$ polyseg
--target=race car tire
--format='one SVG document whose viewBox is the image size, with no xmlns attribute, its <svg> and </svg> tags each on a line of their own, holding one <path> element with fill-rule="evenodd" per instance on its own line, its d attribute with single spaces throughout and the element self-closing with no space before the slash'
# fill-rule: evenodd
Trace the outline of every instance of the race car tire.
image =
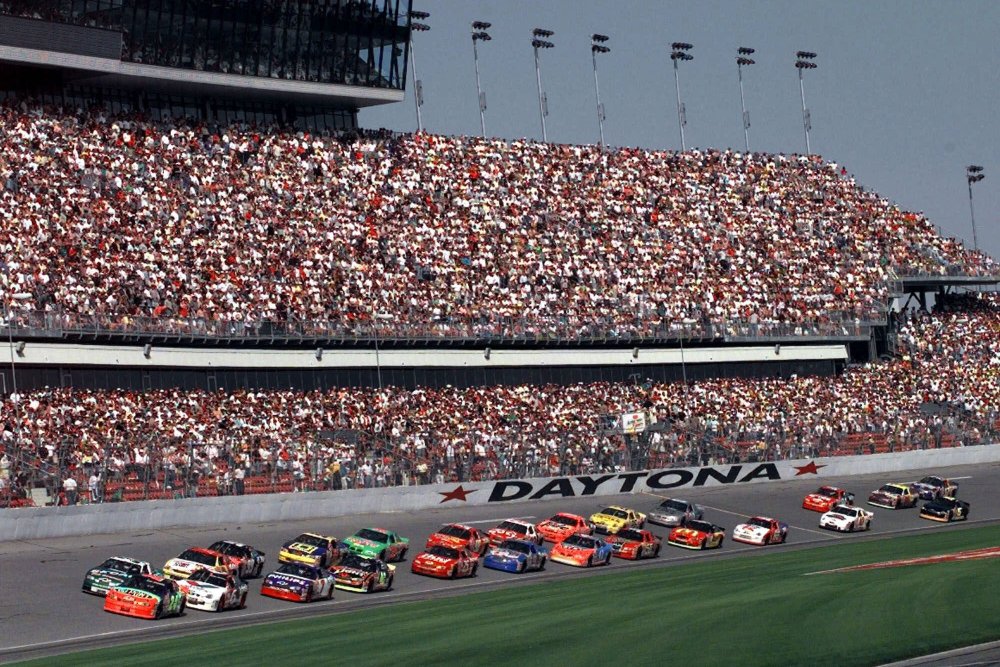
<svg viewBox="0 0 1000 667">
<path fill-rule="evenodd" d="M 612 556 L 611 557 L 611 553 L 608 553 L 603 564 L 603 565 L 607 566 L 610 565 Z"/>
<path fill-rule="evenodd" d="M 951 511 L 949 511 L 947 519 L 948 522 L 952 522 L 954 519 L 954 513 Z"/>
<path fill-rule="evenodd" d="M 240 608 L 245 608 L 246 606 L 247 593 L 243 593 L 240 599 L 239 609 Z"/>
<path fill-rule="evenodd" d="M 855 527 L 854 523 L 852 523 L 849 525 L 848 532 L 853 532 L 855 531 Z"/>
<path fill-rule="evenodd" d="M 374 582 L 371 578 L 367 583 L 365 592 L 368 593 L 372 593 L 374 588 Z"/>
<path fill-rule="evenodd" d="M 306 596 L 304 602 L 308 603 L 312 602 L 313 596 L 313 591 L 311 588 L 307 591 Z"/>
<path fill-rule="evenodd" d="M 593 565 L 593 558 L 591 555 L 589 558 L 588 556 L 587 567 L 592 567 Z"/>
<path fill-rule="evenodd" d="M 517 573 L 522 573 L 525 571 L 526 567 L 526 561 L 520 561 L 517 568 Z"/>
<path fill-rule="evenodd" d="M 543 556 L 540 563 L 539 567 L 539 571 L 543 571 L 545 568 L 547 562 L 547 558 Z"/>
<path fill-rule="evenodd" d="M 155 610 L 154 615 L 154 619 L 157 620 L 162 617 L 163 609 L 163 604 L 162 599 L 158 604 Z"/>
<path fill-rule="evenodd" d="M 866 522 L 864 527 L 865 531 L 870 530 L 870 520 L 869 520 L 867 521 Z"/>
<path fill-rule="evenodd" d="M 706 550 L 707 543 L 708 542 L 704 539 L 702 539 L 700 545 L 700 549 L 704 550 L 705 548 Z"/>
<path fill-rule="evenodd" d="M 457 575 L 457 568 L 453 566 L 450 571 L 449 574 L 448 578 L 451 579 L 455 579 Z"/>
<path fill-rule="evenodd" d="M 394 578 L 393 576 L 390 576 L 387 581 L 386 588 L 385 590 L 387 591 L 392 589 Z"/>
<path fill-rule="evenodd" d="M 387 554 L 385 549 L 384 551 L 384 549 L 379 553 L 378 558 L 384 562 L 388 562 L 386 558 L 387 558 Z"/>
<path fill-rule="evenodd" d="M 214 612 L 221 612 L 223 608 L 223 602 L 221 597 L 215 604 L 214 608 L 211 610 Z"/>
<path fill-rule="evenodd" d="M 478 575 L 478 561 L 473 567 L 470 577 L 477 577 Z"/>
<path fill-rule="evenodd" d="M 335 587 L 333 583 L 331 583 L 330 586 L 329 591 L 326 597 L 327 600 L 332 600 L 334 597 L 334 593 Z"/>
<path fill-rule="evenodd" d="M 186 598 L 181 601 L 180 607 L 178 612 L 178 616 L 181 616 L 185 614 L 187 604 L 186 603 Z"/>
<path fill-rule="evenodd" d="M 659 556 L 661 547 L 658 543 L 658 545 L 656 545 L 653 551 L 653 557 L 655 558 Z"/>
</svg>

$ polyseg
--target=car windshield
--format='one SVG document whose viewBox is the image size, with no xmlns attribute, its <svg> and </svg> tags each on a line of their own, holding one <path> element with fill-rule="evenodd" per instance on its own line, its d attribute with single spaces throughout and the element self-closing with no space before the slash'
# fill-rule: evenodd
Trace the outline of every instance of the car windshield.
<svg viewBox="0 0 1000 667">
<path fill-rule="evenodd" d="M 231 542 L 217 542 L 209 546 L 209 550 L 217 551 L 226 555 L 241 557 L 247 556 L 248 548 Z"/>
<path fill-rule="evenodd" d="M 858 509 L 847 506 L 842 505 L 838 505 L 832 508 L 832 512 L 841 514 L 852 517 L 856 517 L 858 514 Z"/>
<path fill-rule="evenodd" d="M 357 554 L 350 553 L 340 561 L 340 566 L 343 567 L 357 569 L 369 572 L 374 572 L 377 567 L 375 560 L 370 558 L 365 558 Z"/>
<path fill-rule="evenodd" d="M 601 514 L 617 518 L 626 519 L 628 515 L 624 510 L 617 508 L 609 507 L 604 509 L 599 513 Z"/>
<path fill-rule="evenodd" d="M 825 486 L 819 488 L 815 494 L 819 495 L 832 498 L 837 496 L 837 490 L 831 487 Z"/>
<path fill-rule="evenodd" d="M 921 479 L 919 483 L 928 485 L 933 486 L 942 486 L 944 481 L 940 478 L 931 476 L 928 476 Z"/>
<path fill-rule="evenodd" d="M 688 528 L 698 531 L 703 532 L 709 533 L 714 532 L 714 528 L 712 524 L 702 521 L 693 521 L 688 524 Z M 766 526 L 769 524 L 762 524 Z"/>
<path fill-rule="evenodd" d="M 217 558 L 213 555 L 189 549 L 182 553 L 179 557 L 180 559 L 207 565 L 215 566 L 217 563 Z"/>
<path fill-rule="evenodd" d="M 442 526 L 438 533 L 446 536 L 464 539 L 468 539 L 470 536 L 470 532 L 468 528 L 453 524 Z"/>
<path fill-rule="evenodd" d="M 892 485 L 883 485 L 879 490 L 879 491 L 890 494 L 897 495 L 901 494 L 903 490 L 900 487 Z"/>
<path fill-rule="evenodd" d="M 641 532 L 637 530 L 633 529 L 624 529 L 618 532 L 617 536 L 620 540 L 629 541 L 643 541 L 643 536 Z"/>
<path fill-rule="evenodd" d="M 574 546 L 582 548 L 596 548 L 596 541 L 590 537 L 577 534 L 569 537 L 561 543 L 564 545 Z"/>
<path fill-rule="evenodd" d="M 170 586 L 166 582 L 160 581 L 144 576 L 137 576 L 128 581 L 126 585 L 131 588 L 148 592 L 162 597 L 168 595 Z"/>
<path fill-rule="evenodd" d="M 682 513 L 687 511 L 688 506 L 686 502 L 679 500 L 669 499 L 662 502 L 659 507 L 662 510 L 681 512 Z"/>
<path fill-rule="evenodd" d="M 120 559 L 112 558 L 107 560 L 98 567 L 100 568 L 124 572 L 128 574 L 140 574 L 142 571 L 142 567 L 137 563 L 133 563 Z"/>
<path fill-rule="evenodd" d="M 550 521 L 568 526 L 574 526 L 578 524 L 576 518 L 561 514 L 557 514 L 550 519 Z"/>
<path fill-rule="evenodd" d="M 223 587 L 227 587 L 227 581 L 226 577 L 216 572 L 202 569 L 190 576 L 189 580 L 194 581 L 208 583 L 216 586 Z"/>
<path fill-rule="evenodd" d="M 527 533 L 527 526 L 524 524 L 512 521 L 503 521 L 497 528 L 511 531 L 522 535 Z"/>
<path fill-rule="evenodd" d="M 427 553 L 444 558 L 457 559 L 459 558 L 459 552 L 455 549 L 438 545 L 437 545 L 430 548 Z"/>
<path fill-rule="evenodd" d="M 281 565 L 276 571 L 276 573 L 301 577 L 311 579 L 315 578 L 315 572 L 313 568 L 305 565 L 293 563 L 287 563 Z"/>
<path fill-rule="evenodd" d="M 503 549 L 527 554 L 530 553 L 530 548 L 528 544 L 517 540 L 505 540 L 500 544 L 500 548 Z"/>
<path fill-rule="evenodd" d="M 319 536 L 308 534 L 302 534 L 295 539 L 294 542 L 311 546 L 323 547 L 327 545 L 327 540 Z"/>
<path fill-rule="evenodd" d="M 358 531 L 355 536 L 358 538 L 375 542 L 383 543 L 388 542 L 388 537 L 385 533 L 371 529 L 366 528 Z"/>
<path fill-rule="evenodd" d="M 747 523 L 748 525 L 766 528 L 771 528 L 771 521 L 767 519 L 758 517 L 755 517 L 748 520 Z"/>
</svg>

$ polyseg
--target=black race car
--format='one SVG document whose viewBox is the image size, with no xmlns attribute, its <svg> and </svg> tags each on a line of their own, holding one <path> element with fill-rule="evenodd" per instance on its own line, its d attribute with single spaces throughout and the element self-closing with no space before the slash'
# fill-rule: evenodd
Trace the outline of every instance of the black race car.
<svg viewBox="0 0 1000 667">
<path fill-rule="evenodd" d="M 943 522 L 949 522 L 957 520 L 967 520 L 971 503 L 951 497 L 943 497 L 925 503 L 920 511 L 920 517 L 931 520 Z"/>
<path fill-rule="evenodd" d="M 226 540 L 214 542 L 208 549 L 217 551 L 232 559 L 239 564 L 239 575 L 242 580 L 260 576 L 265 563 L 265 553 L 248 545 Z"/>
</svg>

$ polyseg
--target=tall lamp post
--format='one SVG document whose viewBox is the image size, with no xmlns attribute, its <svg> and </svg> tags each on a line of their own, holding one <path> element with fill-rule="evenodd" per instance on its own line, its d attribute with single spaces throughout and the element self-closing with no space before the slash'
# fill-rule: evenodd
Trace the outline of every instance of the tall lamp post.
<svg viewBox="0 0 1000 667">
<path fill-rule="evenodd" d="M 796 54 L 797 59 L 795 63 L 798 73 L 802 111 L 802 115 L 806 146 L 806 154 L 811 156 L 811 151 L 809 133 L 811 129 L 811 115 L 806 105 L 804 92 L 803 71 L 809 69 L 814 69 L 818 66 L 812 61 L 818 55 L 814 52 L 804 51 L 798 51 Z"/>
<path fill-rule="evenodd" d="M 682 103 L 679 83 L 678 64 L 681 61 L 688 61 L 693 60 L 693 56 L 686 52 L 694 46 L 688 43 L 678 42 L 671 43 L 672 52 L 670 57 L 673 62 L 677 103 L 677 110 L 682 151 L 686 150 L 685 134 L 686 120 L 686 109 L 684 104 Z"/>
<path fill-rule="evenodd" d="M 738 67 L 738 76 L 742 115 L 742 122 L 745 138 L 745 149 L 748 154 L 750 151 L 749 134 L 750 125 L 750 117 L 746 107 L 745 101 L 742 71 L 743 67 L 747 67 L 755 64 L 755 60 L 748 57 L 755 53 L 755 49 L 747 47 L 739 47 L 736 60 Z"/>
<path fill-rule="evenodd" d="M 491 41 L 491 36 L 485 31 L 491 27 L 491 23 L 487 22 L 476 21 L 472 23 L 472 40 L 474 51 L 475 68 L 477 92 L 477 97 L 481 122 L 481 128 L 483 139 L 486 135 L 485 120 L 485 111 L 487 107 L 485 94 L 483 92 L 481 87 L 477 43 L 479 41 Z"/>
<path fill-rule="evenodd" d="M 604 130 L 604 125 L 605 116 L 604 107 L 600 99 L 596 54 L 600 53 L 605 54 L 610 52 L 610 48 L 603 44 L 608 41 L 609 37 L 601 34 L 593 34 L 591 47 L 594 77 L 597 112 L 597 117 L 599 125 L 600 141 L 600 146 L 603 151 L 605 145 Z"/>
<path fill-rule="evenodd" d="M 969 165 L 966 171 L 970 208 L 970 213 L 972 225 L 974 245 L 974 249 L 978 251 L 977 231 L 974 213 L 972 184 L 984 180 L 983 167 L 978 165 Z"/>
<path fill-rule="evenodd" d="M 417 70 L 414 52 L 414 42 L 413 37 L 415 32 L 422 32 L 430 30 L 429 25 L 419 22 L 427 19 L 430 15 L 428 12 L 413 10 L 408 13 L 411 20 L 410 27 L 410 38 L 409 42 L 410 58 L 410 63 L 413 82 L 415 107 L 416 111 L 418 133 L 422 133 L 423 129 L 421 111 L 423 100 L 422 81 L 417 78 Z"/>
<path fill-rule="evenodd" d="M 532 32 L 533 38 L 531 42 L 533 48 L 540 116 L 542 131 L 542 138 L 543 142 L 547 143 L 547 135 L 545 119 L 548 114 L 547 97 L 542 90 L 539 62 L 539 49 L 544 49 L 553 48 L 554 44 L 546 39 L 554 35 L 553 31 L 545 29 L 535 28 Z"/>
</svg>

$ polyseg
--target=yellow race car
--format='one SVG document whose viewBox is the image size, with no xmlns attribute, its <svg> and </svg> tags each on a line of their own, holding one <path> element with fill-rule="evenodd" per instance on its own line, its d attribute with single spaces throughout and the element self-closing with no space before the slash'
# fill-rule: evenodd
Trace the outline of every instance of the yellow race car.
<svg viewBox="0 0 1000 667">
<path fill-rule="evenodd" d="M 635 510 L 618 506 L 610 506 L 590 516 L 589 520 L 594 525 L 597 532 L 605 534 L 616 534 L 621 530 L 628 527 L 638 529 L 644 526 L 646 519 L 646 515 Z"/>
</svg>

